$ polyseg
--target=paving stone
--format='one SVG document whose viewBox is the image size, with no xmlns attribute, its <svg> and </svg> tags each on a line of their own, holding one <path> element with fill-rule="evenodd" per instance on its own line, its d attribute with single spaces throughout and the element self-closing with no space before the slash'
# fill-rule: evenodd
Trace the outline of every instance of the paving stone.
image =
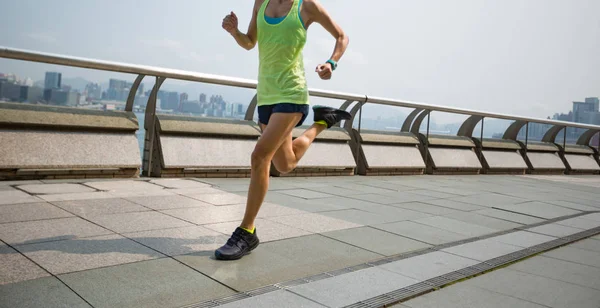
<svg viewBox="0 0 600 308">
<path fill-rule="evenodd" d="M 235 194 L 227 193 L 222 193 L 218 194 L 209 194 L 191 195 L 190 197 L 194 199 L 198 200 L 214 205 L 222 206 L 223 205 L 229 205 L 246 203 L 246 198 Z"/>
<path fill-rule="evenodd" d="M 359 264 L 380 257 L 380 255 L 318 235 L 312 235 L 266 243 L 262 244 L 249 255 L 235 262 L 225 262 L 214 260 L 214 252 L 204 252 L 174 257 L 176 259 L 225 284 L 239 291 L 246 291 L 272 284 L 296 279 Z"/>
<path fill-rule="evenodd" d="M 352 190 L 354 191 L 361 192 L 364 194 L 378 194 L 387 193 L 395 191 L 398 191 L 394 188 L 395 189 L 389 189 L 371 186 L 370 185 L 354 184 L 342 184 L 344 185 L 339 185 L 339 187 Z"/>
<path fill-rule="evenodd" d="M 397 221 L 406 220 L 399 217 L 387 216 L 381 215 L 360 210 L 352 209 L 346 209 L 348 210 L 343 210 L 327 212 L 321 212 L 318 214 L 354 223 L 361 225 L 373 225 L 380 224 Z"/>
<path fill-rule="evenodd" d="M 429 204 L 425 203 L 415 202 L 408 202 L 410 203 L 405 203 L 393 204 L 389 205 L 392 206 L 402 208 L 429 214 L 436 215 L 444 215 L 456 213 L 459 213 L 460 211 L 444 207 Z"/>
<path fill-rule="evenodd" d="M 195 303 L 214 298 L 222 297 L 234 294 L 231 290 L 203 275 L 169 258 L 146 261 L 62 275 L 60 277 L 65 283 L 95 307 L 178 307 Z"/>
<path fill-rule="evenodd" d="M 207 188 L 211 187 L 211 185 L 192 180 L 178 179 L 155 179 L 148 182 L 150 182 L 150 183 L 168 188 Z"/>
<path fill-rule="evenodd" d="M 0 244 L 0 291 L 3 285 L 44 277 L 51 276 L 49 274 L 37 265 L 13 249 L 6 245 Z"/>
<path fill-rule="evenodd" d="M 12 187 L 7 185 L 2 185 L 0 182 L 0 191 L 16 191 L 16 189 Z"/>
<path fill-rule="evenodd" d="M 592 214 L 588 214 L 580 217 L 590 220 L 592 220 L 600 222 L 600 213 L 594 213 Z"/>
<path fill-rule="evenodd" d="M 519 271 L 535 275 L 575 284 L 593 289 L 600 290 L 600 268 L 580 264 L 553 258 L 539 256 L 532 259 L 528 259 L 518 263 L 511 265 L 510 269 Z"/>
<path fill-rule="evenodd" d="M 419 281 L 377 268 L 370 268 L 326 279 L 298 286 L 291 288 L 291 291 L 304 297 L 323 304 L 329 307 L 342 307 L 383 294 L 417 283 Z"/>
<path fill-rule="evenodd" d="M 558 224 L 575 228 L 578 228 L 584 230 L 592 229 L 598 227 L 600 227 L 600 222 L 592 220 L 585 219 L 584 217 L 577 217 L 575 218 L 574 218 L 563 220 L 556 222 Z"/>
<path fill-rule="evenodd" d="M 326 307 L 285 290 L 279 290 L 262 295 L 241 300 L 219 306 L 221 308 L 252 308 L 275 307 L 291 307 L 314 308 L 324 308 Z"/>
<path fill-rule="evenodd" d="M 44 242 L 71 239 L 112 234 L 112 232 L 108 230 L 93 224 L 77 217 L 65 218 L 46 220 L 23 222 L 0 224 L 0 239 L 9 244 L 28 244 Z"/>
<path fill-rule="evenodd" d="M 557 218 L 562 216 L 566 216 L 580 213 L 580 211 L 565 208 L 545 203 L 537 202 L 527 202 L 519 204 L 509 205 L 496 206 L 499 208 L 506 210 L 524 214 L 548 219 Z"/>
<path fill-rule="evenodd" d="M 388 205 L 377 204 L 371 203 L 366 203 L 355 206 L 355 208 L 365 212 L 368 212 L 376 214 L 387 217 L 389 217 L 390 221 L 395 221 L 414 220 L 418 219 L 433 216 L 425 213 Z"/>
<path fill-rule="evenodd" d="M 183 196 L 175 195 L 170 196 L 156 196 L 142 197 L 126 198 L 130 201 L 144 206 L 151 209 L 157 210 L 174 209 L 178 208 L 199 207 L 208 207 L 213 205 Z"/>
<path fill-rule="evenodd" d="M 96 190 L 92 188 L 79 184 L 33 184 L 29 185 L 21 185 L 16 187 L 31 194 L 55 194 L 76 193 L 95 192 Z"/>
<path fill-rule="evenodd" d="M 223 191 L 230 192 L 248 192 L 249 188 L 248 184 L 225 184 L 227 185 L 222 185 L 218 186 L 219 189 Z"/>
<path fill-rule="evenodd" d="M 326 216 L 319 214 L 309 213 L 307 214 L 290 216 L 274 217 L 268 217 L 267 219 L 272 221 L 292 227 L 315 233 L 319 233 L 352 228 L 363 226 L 362 225 L 347 221 Z"/>
<path fill-rule="evenodd" d="M 485 207 L 468 203 L 451 200 L 445 199 L 440 199 L 436 200 L 431 200 L 423 201 L 426 203 L 439 206 L 457 210 L 462 211 L 473 211 L 478 210 L 485 209 Z"/>
<path fill-rule="evenodd" d="M 545 201 L 545 203 L 556 205 L 567 208 L 580 211 L 596 211 L 600 210 L 600 208 L 599 207 L 584 205 L 567 201 L 557 200 L 547 200 L 549 201 Z"/>
<path fill-rule="evenodd" d="M 442 251 L 480 261 L 484 261 L 522 250 L 522 247 L 506 244 L 490 239 L 485 239 L 444 249 Z"/>
<path fill-rule="evenodd" d="M 586 250 L 598 252 L 600 253 L 600 240 L 590 238 L 568 245 L 571 247 Z"/>
<path fill-rule="evenodd" d="M 495 292 L 544 305 L 549 307 L 564 308 L 596 308 L 600 300 L 600 293 L 596 290 L 564 282 L 512 270 L 502 269 L 463 282 L 463 284 L 474 287 L 483 288 Z"/>
<path fill-rule="evenodd" d="M 517 228 L 524 225 L 516 223 L 481 215 L 471 212 L 461 212 L 459 213 L 445 215 L 445 217 L 477 225 L 495 229 L 500 230 L 505 230 Z"/>
<path fill-rule="evenodd" d="M 187 197 L 204 194 L 220 194 L 227 193 L 227 192 L 221 189 L 214 188 L 210 187 L 206 187 L 204 188 L 181 188 L 165 189 L 164 191 L 174 194 L 178 195 L 187 196 Z"/>
<path fill-rule="evenodd" d="M 480 263 L 474 260 L 439 251 L 434 252 L 394 262 L 379 266 L 380 268 L 400 274 L 404 276 L 416 279 L 423 281 L 452 272 L 461 269 Z"/>
<path fill-rule="evenodd" d="M 348 209 L 352 208 L 361 209 L 368 207 L 375 206 L 380 206 L 381 204 L 371 202 L 363 200 L 341 197 L 329 197 L 331 198 L 314 199 L 309 201 L 308 203 L 313 204 L 317 204 L 331 206 L 335 206 L 333 210 Z"/>
<path fill-rule="evenodd" d="M 71 193 L 63 194 L 41 195 L 37 196 L 43 200 L 48 202 L 63 201 L 87 200 L 96 199 L 108 199 L 115 198 L 115 196 L 110 194 L 106 192 L 92 192 L 88 193 Z"/>
<path fill-rule="evenodd" d="M 18 222 L 36 220 L 48 219 L 66 217 L 74 216 L 73 215 L 54 206 L 48 203 L 29 203 L 25 204 L 17 204 L 0 206 L 0 223 Z"/>
<path fill-rule="evenodd" d="M 572 247 L 563 247 L 544 253 L 543 256 L 549 257 L 563 260 L 581 264 L 595 267 L 600 268 L 600 253 L 598 252 L 580 249 Z"/>
<path fill-rule="evenodd" d="M 491 193 L 487 193 L 470 196 L 467 196 L 451 198 L 446 199 L 463 203 L 468 203 L 478 205 L 485 207 L 496 207 L 502 205 L 506 205 L 522 203 L 528 201 L 527 199 L 517 198 L 499 194 Z"/>
<path fill-rule="evenodd" d="M 99 190 L 113 192 L 138 191 L 149 192 L 159 190 L 163 190 L 162 186 L 152 184 L 144 181 L 124 180 L 118 181 L 91 182 L 85 184 Z"/>
<path fill-rule="evenodd" d="M 302 210 L 297 209 L 279 205 L 270 203 L 263 203 L 257 217 L 262 218 L 271 217 L 288 216 L 297 215 L 308 214 L 309 212 Z M 245 204 L 244 207 L 245 209 Z"/>
<path fill-rule="evenodd" d="M 326 186 L 324 187 L 317 187 L 308 189 L 308 190 L 323 193 L 328 195 L 328 197 L 332 195 L 341 196 L 348 196 L 360 194 L 364 194 L 364 192 L 341 187 L 333 186 Z"/>
<path fill-rule="evenodd" d="M 556 237 L 545 235 L 524 231 L 519 231 L 507 234 L 490 238 L 491 239 L 503 243 L 521 247 L 526 248 L 538 245 L 544 243 L 549 242 L 556 239 Z"/>
<path fill-rule="evenodd" d="M 150 211 L 150 209 L 126 200 L 124 199 L 95 199 L 87 200 L 61 201 L 53 202 L 53 204 L 72 213 L 85 218 L 96 216 L 109 214 L 124 213 Z"/>
<path fill-rule="evenodd" d="M 4 191 L 0 191 L 0 205 L 20 204 L 25 203 L 37 203 L 43 201 L 38 198 L 30 195 L 24 192 L 17 190 L 6 190 Z"/>
<path fill-rule="evenodd" d="M 114 198 L 114 197 L 123 198 L 137 197 L 158 196 L 163 196 L 176 195 L 175 193 L 168 189 L 164 189 L 162 190 L 150 190 L 146 191 L 142 190 L 136 191 L 137 190 L 127 191 L 113 191 L 107 193 Z"/>
<path fill-rule="evenodd" d="M 426 225 L 421 224 L 410 221 L 404 221 L 398 222 L 373 226 L 376 228 L 403 236 L 409 238 L 431 244 L 436 245 L 461 240 L 468 238 L 468 236 L 456 233 Z"/>
<path fill-rule="evenodd" d="M 200 225 L 236 221 L 243 217 L 245 209 L 245 206 L 241 205 L 230 205 L 226 206 L 213 207 L 203 208 L 205 207 L 197 208 L 190 208 L 167 210 L 160 211 L 171 216 L 176 217 L 189 222 Z"/>
<path fill-rule="evenodd" d="M 426 197 L 421 196 L 417 195 L 393 196 L 378 194 L 364 194 L 360 195 L 356 195 L 350 196 L 352 198 L 380 204 L 395 204 L 405 202 L 410 202 L 423 201 Z"/>
<path fill-rule="evenodd" d="M 331 197 L 331 194 L 324 193 L 305 189 L 295 189 L 291 190 L 281 190 L 277 192 L 283 194 L 306 199 L 315 199 Z"/>
<path fill-rule="evenodd" d="M 369 187 L 373 187 L 383 189 L 390 191 L 408 191 L 415 190 L 418 188 L 407 186 L 401 185 L 401 184 L 384 181 L 373 181 L 371 182 L 367 182 Z M 374 191 L 372 190 L 370 191 L 366 191 L 373 193 Z M 364 189 L 361 193 L 365 193 Z M 367 185 L 363 185 L 363 186 L 367 186 Z"/>
<path fill-rule="evenodd" d="M 514 222 L 525 225 L 534 224 L 544 221 L 544 219 L 537 218 L 525 215 L 519 214 L 497 209 L 489 208 L 473 211 L 473 213 L 505 220 Z"/>
<path fill-rule="evenodd" d="M 520 308 L 545 308 L 547 307 L 501 294 L 491 291 L 462 284 L 457 284 L 442 289 L 438 291 L 426 294 L 403 303 L 404 307 L 415 308 L 436 308 L 440 307 L 449 308 L 499 308 L 503 307 Z M 396 308 L 401 308 L 402 306 L 392 306 Z"/>
<path fill-rule="evenodd" d="M 380 254 L 388 256 L 394 255 L 426 248 L 432 246 L 427 244 L 373 228 L 367 227 L 366 227 L 335 231 L 324 233 L 323 235 L 346 243 L 355 246 Z"/>
<path fill-rule="evenodd" d="M 569 227 L 553 223 L 536 227 L 527 229 L 527 231 L 532 232 L 558 237 L 565 237 L 577 233 L 582 232 L 582 230 L 577 228 Z"/>
<path fill-rule="evenodd" d="M 57 279 L 53 277 L 39 278 L 41 279 L 30 280 L 12 284 L 0 285 L 0 308 L 37 308 L 41 307 L 48 308 L 62 308 L 66 307 L 81 308 L 92 308 L 75 293 Z"/>
<path fill-rule="evenodd" d="M 259 218 L 255 222 L 258 236 L 261 242 L 267 242 L 313 234 L 311 232 L 281 224 L 268 220 Z M 241 220 L 237 221 L 205 225 L 203 226 L 207 228 L 219 232 L 228 236 L 241 224 Z M 225 244 L 222 241 L 218 246 Z"/>
<path fill-rule="evenodd" d="M 105 215 L 90 217 L 89 219 L 93 222 L 115 232 L 120 233 L 172 228 L 191 226 L 191 224 L 182 220 L 157 212 L 137 212 L 135 213 L 124 213 Z"/>
<path fill-rule="evenodd" d="M 476 195 L 477 194 L 481 194 L 481 192 L 467 189 L 464 189 L 452 187 L 432 187 L 431 190 L 433 190 L 447 193 L 455 195 L 466 196 Z"/>
<path fill-rule="evenodd" d="M 32 260 L 53 274 L 60 274 L 97 268 L 152 259 L 164 256 L 150 249 L 123 237 L 115 234 L 106 236 L 92 237 L 71 240 L 57 241 L 17 246 L 18 250 Z"/>
<path fill-rule="evenodd" d="M 122 234 L 135 241 L 159 251 L 164 254 L 171 256 L 204 251 L 213 251 L 221 246 L 227 241 L 228 237 L 222 234 L 201 226 L 186 227 L 147 231 Z"/>
<path fill-rule="evenodd" d="M 457 195 L 455 194 L 428 189 L 421 189 L 417 190 L 411 190 L 410 193 L 425 196 L 430 197 L 441 198 L 439 199 L 445 198 L 456 197 Z"/>
<path fill-rule="evenodd" d="M 461 221 L 440 216 L 434 216 L 415 220 L 415 222 L 450 231 L 452 232 L 469 236 L 479 236 L 491 233 L 497 232 L 499 230 L 472 224 Z"/>
</svg>

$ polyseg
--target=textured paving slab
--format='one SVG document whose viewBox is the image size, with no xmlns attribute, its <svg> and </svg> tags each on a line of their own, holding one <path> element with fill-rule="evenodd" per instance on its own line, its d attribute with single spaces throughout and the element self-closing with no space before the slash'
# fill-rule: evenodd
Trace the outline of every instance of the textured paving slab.
<svg viewBox="0 0 600 308">
<path fill-rule="evenodd" d="M 469 237 L 464 235 L 451 232 L 430 226 L 408 221 L 401 222 L 391 223 L 373 226 L 376 228 L 403 236 L 409 238 L 431 244 L 436 245 L 464 239 Z"/>
<path fill-rule="evenodd" d="M 560 206 L 562 207 L 580 211 L 596 211 L 600 210 L 600 205 L 596 206 L 589 206 L 567 201 L 558 200 L 552 199 L 554 200 L 549 200 L 544 202 L 547 203 Z"/>
<path fill-rule="evenodd" d="M 115 232 L 121 233 L 151 230 L 171 228 L 191 226 L 191 224 L 182 220 L 157 212 L 139 212 L 135 213 L 123 213 L 106 215 L 90 217 L 89 219 L 93 222 Z"/>
<path fill-rule="evenodd" d="M 141 181 L 125 180 L 120 181 L 112 181 L 94 182 L 90 182 L 86 183 L 86 185 L 102 191 L 118 192 L 131 191 L 142 191 L 147 192 L 159 190 L 163 190 L 162 186 L 152 184 L 148 182 Z"/>
<path fill-rule="evenodd" d="M 245 206 L 241 205 L 233 205 L 229 206 L 224 206 L 204 208 L 190 208 L 167 210 L 160 211 L 163 213 L 196 224 L 210 224 L 224 222 L 236 221 L 243 217 Z"/>
<path fill-rule="evenodd" d="M 314 199 L 331 197 L 331 194 L 323 193 L 321 192 L 304 189 L 295 189 L 291 190 L 281 190 L 277 192 L 283 194 L 306 199 Z"/>
<path fill-rule="evenodd" d="M 319 233 L 352 228 L 361 227 L 362 225 L 334 218 L 319 214 L 309 213 L 308 214 L 296 215 L 292 216 L 272 217 L 266 219 L 295 228 L 297 228 L 314 233 Z"/>
<path fill-rule="evenodd" d="M 95 192 L 96 190 L 92 188 L 79 184 L 33 184 L 31 185 L 24 185 L 16 186 L 20 189 L 30 194 L 55 194 L 76 193 Z"/>
<path fill-rule="evenodd" d="M 353 195 L 364 194 L 364 192 L 363 191 L 353 190 L 353 189 L 334 186 L 327 186 L 323 187 L 317 187 L 311 188 L 308 190 L 330 195 L 343 196 L 349 196 Z"/>
<path fill-rule="evenodd" d="M 524 225 L 504 220 L 478 214 L 471 212 L 460 212 L 462 213 L 457 213 L 445 215 L 445 217 L 477 225 L 499 230 L 505 230 L 517 228 Z"/>
<path fill-rule="evenodd" d="M 213 251 L 221 246 L 227 241 L 228 237 L 215 231 L 199 226 L 186 227 L 128 233 L 122 234 L 135 241 L 159 251 L 164 254 L 171 256 L 191 253 L 205 251 Z"/>
<path fill-rule="evenodd" d="M 153 260 L 87 271 L 61 275 L 60 279 L 95 307 L 178 307 L 195 303 L 212 298 L 222 297 L 233 294 L 234 292 L 201 274 L 169 258 Z"/>
<path fill-rule="evenodd" d="M 459 213 L 462 211 L 452 209 L 445 207 L 433 205 L 425 203 L 415 202 L 411 202 L 407 203 L 392 204 L 391 206 L 397 207 L 410 210 L 416 211 L 433 215 L 441 216 L 455 213 Z"/>
<path fill-rule="evenodd" d="M 295 279 L 362 263 L 380 257 L 380 255 L 318 235 L 312 235 L 297 238 L 289 239 L 262 244 L 249 255 L 236 262 L 222 262 L 214 260 L 214 253 L 208 252 L 175 257 L 180 261 L 217 280 L 239 291 L 245 291 L 280 282 Z"/>
<path fill-rule="evenodd" d="M 388 256 L 426 248 L 432 246 L 427 244 L 387 232 L 367 227 L 363 227 L 361 228 L 356 228 L 323 233 L 323 235 L 343 242 L 355 246 L 383 255 Z"/>
<path fill-rule="evenodd" d="M 341 184 L 335 185 L 343 188 L 352 190 L 358 192 L 362 192 L 362 194 L 381 194 L 396 191 L 396 187 L 395 185 L 393 189 L 382 188 L 380 185 L 378 188 L 376 183 L 373 183 L 373 185 L 351 184 Z M 401 185 L 397 185 L 398 188 Z"/>
<path fill-rule="evenodd" d="M 17 190 L 5 190 L 0 192 L 0 205 L 14 204 L 29 203 L 37 203 L 43 201 L 38 198 L 30 195 L 24 192 Z"/>
<path fill-rule="evenodd" d="M 291 307 L 314 308 L 324 308 L 326 307 L 314 302 L 288 291 L 283 290 L 277 291 L 256 297 L 254 297 L 219 306 L 221 308 L 252 308 L 275 307 Z"/>
<path fill-rule="evenodd" d="M 9 244 L 29 244 L 34 243 L 79 238 L 95 236 L 113 234 L 108 230 L 76 217 L 72 218 L 66 218 L 47 220 L 14 223 L 0 224 L 0 239 Z"/>
<path fill-rule="evenodd" d="M 229 193 L 221 193 L 217 194 L 203 194 L 190 196 L 193 198 L 203 202 L 218 206 L 227 205 L 241 204 L 246 202 L 246 198 L 235 194 Z"/>
<path fill-rule="evenodd" d="M 518 308 L 548 308 L 544 306 L 491 291 L 462 284 L 457 284 L 436 292 L 430 293 L 403 303 L 404 304 L 392 307 L 397 308 L 407 307 L 414 308 L 436 308 L 440 307 L 449 308 L 501 308 L 505 307 Z"/>
<path fill-rule="evenodd" d="M 500 205 L 496 207 L 506 210 L 533 216 L 549 219 L 576 214 L 580 213 L 580 211 L 573 210 L 545 203 L 537 202 L 528 202 L 524 203 L 509 205 Z"/>
<path fill-rule="evenodd" d="M 485 207 L 494 207 L 502 205 L 516 204 L 525 202 L 529 201 L 527 199 L 517 198 L 499 194 L 491 193 L 486 193 L 470 196 L 465 196 L 461 197 L 449 198 L 446 200 L 451 200 L 459 202 L 468 203 L 478 205 Z"/>
<path fill-rule="evenodd" d="M 485 207 L 468 203 L 446 199 L 439 199 L 435 200 L 431 200 L 423 201 L 423 202 L 430 204 L 461 211 L 473 211 L 478 210 L 485 209 Z"/>
<path fill-rule="evenodd" d="M 5 308 L 37 308 L 41 307 L 56 308 L 72 307 L 77 308 L 92 308 L 88 304 L 57 279 L 53 277 L 47 277 L 38 279 L 0 286 L 0 307 Z"/>
<path fill-rule="evenodd" d="M 425 213 L 402 208 L 389 205 L 385 205 L 377 204 L 368 203 L 355 206 L 355 208 L 364 211 L 369 212 L 388 217 L 394 221 L 413 220 L 433 216 L 433 215 Z"/>
<path fill-rule="evenodd" d="M 61 201 L 86 200 L 97 199 L 106 199 L 115 198 L 115 196 L 109 193 L 105 192 L 91 192 L 87 193 L 71 193 L 63 194 L 41 195 L 37 196 L 43 200 L 50 202 Z"/>
<path fill-rule="evenodd" d="M 570 247 L 581 249 L 598 252 L 600 253 L 600 240 L 595 239 L 591 238 L 592 239 L 586 239 L 575 243 L 570 245 Z"/>
<path fill-rule="evenodd" d="M 257 219 L 255 223 L 258 236 L 261 242 L 267 242 L 313 234 L 311 232 L 281 224 L 265 219 Z M 207 228 L 229 236 L 241 224 L 241 220 L 237 221 L 215 224 L 203 225 Z M 225 242 L 223 241 L 221 245 Z"/>
<path fill-rule="evenodd" d="M 600 222 L 592 220 L 585 219 L 585 216 L 581 216 L 583 217 L 578 217 L 557 222 L 557 224 L 585 230 L 592 229 L 598 227 L 600 227 Z"/>
<path fill-rule="evenodd" d="M 554 240 L 556 237 L 545 235 L 524 231 L 520 231 L 516 232 L 490 238 L 496 241 L 507 244 L 526 248 Z"/>
<path fill-rule="evenodd" d="M 73 215 L 63 210 L 48 203 L 29 203 L 25 204 L 17 204 L 0 206 L 0 223 L 20 222 L 27 221 L 49 219 L 56 218 L 69 217 Z"/>
<path fill-rule="evenodd" d="M 558 237 L 565 237 L 582 231 L 581 229 L 565 226 L 553 223 L 554 224 L 549 224 L 527 229 L 527 231 L 532 232 L 553 236 Z"/>
<path fill-rule="evenodd" d="M 390 204 L 394 204 L 406 202 L 420 202 L 425 200 L 432 199 L 419 195 L 402 192 L 394 193 L 395 195 L 389 195 L 393 193 L 380 194 L 367 194 L 348 196 L 358 200 L 362 200 L 370 202 L 389 205 Z"/>
<path fill-rule="evenodd" d="M 587 288 L 572 284 L 538 276 L 506 269 L 493 272 L 464 282 L 468 286 L 483 288 L 488 290 L 550 307 L 563 308 L 597 308 L 600 301 L 600 292 L 594 289 Z"/>
<path fill-rule="evenodd" d="M 600 268 L 584 265 L 563 260 L 540 256 L 517 263 L 511 266 L 511 269 L 535 275 L 575 284 L 585 287 L 593 288 L 600 291 Z"/>
<path fill-rule="evenodd" d="M 406 277 L 387 271 L 377 268 L 367 269 L 302 285 L 291 288 L 291 291 L 304 297 L 323 304 L 329 307 L 342 307 L 376 296 L 417 283 L 417 280 Z"/>
<path fill-rule="evenodd" d="M 168 188 L 206 188 L 211 187 L 211 185 L 193 180 L 177 179 L 155 179 L 148 182 L 150 182 L 150 183 Z"/>
<path fill-rule="evenodd" d="M 526 225 L 538 223 L 544 221 L 544 219 L 529 216 L 511 212 L 499 209 L 488 208 L 488 209 L 473 211 L 473 213 L 486 216 L 492 217 L 517 223 Z"/>
<path fill-rule="evenodd" d="M 201 207 L 207 207 L 212 205 L 210 204 L 193 199 L 185 196 L 173 195 L 167 196 L 157 196 L 141 197 L 125 198 L 132 202 L 154 210 L 176 209 L 178 208 Z"/>
<path fill-rule="evenodd" d="M 450 231 L 458 234 L 462 234 L 470 237 L 479 236 L 499 231 L 498 229 L 494 229 L 473 224 L 468 223 L 461 221 L 440 216 L 434 216 L 436 217 L 431 217 L 415 220 L 415 222 Z"/>
<path fill-rule="evenodd" d="M 577 263 L 585 265 L 592 266 L 600 268 L 600 253 L 592 251 L 586 250 L 570 247 L 563 247 L 543 254 L 543 256 L 549 257 Z"/>
<path fill-rule="evenodd" d="M 49 276 L 49 274 L 37 265 L 13 249 L 6 245 L 0 244 L 0 290 L 2 285 L 28 280 Z"/>
<path fill-rule="evenodd" d="M 200 188 L 177 188 L 165 189 L 166 192 L 179 195 L 191 197 L 198 195 L 209 194 L 220 194 L 228 192 L 226 191 L 210 187 L 204 187 Z M 246 193 L 244 193 L 245 197 Z"/>
<path fill-rule="evenodd" d="M 422 281 L 426 280 L 480 263 L 478 261 L 454 255 L 449 253 L 438 251 L 390 263 L 380 266 L 383 269 Z"/>
<path fill-rule="evenodd" d="M 346 198 L 336 197 L 320 199 L 314 199 L 308 200 L 271 192 L 269 192 L 265 200 L 269 202 L 284 206 L 309 212 L 317 212 L 339 210 L 352 208 L 351 204 L 338 200 Z M 365 202 L 352 199 L 346 199 L 359 202 Z"/>
<path fill-rule="evenodd" d="M 442 251 L 480 261 L 485 261 L 491 259 L 517 251 L 522 249 L 521 247 L 502 243 L 495 241 L 492 239 L 487 239 L 460 245 L 444 249 Z"/>
<path fill-rule="evenodd" d="M 97 199 L 87 200 L 65 201 L 58 201 L 51 203 L 67 211 L 75 214 L 84 218 L 111 214 L 124 213 L 137 212 L 150 211 L 150 209 L 127 200 L 114 198 L 115 199 Z"/>
<path fill-rule="evenodd" d="M 327 212 L 322 212 L 318 214 L 354 223 L 361 225 L 373 225 L 405 220 L 398 216 L 386 216 L 355 209 L 344 210 Z"/>
</svg>

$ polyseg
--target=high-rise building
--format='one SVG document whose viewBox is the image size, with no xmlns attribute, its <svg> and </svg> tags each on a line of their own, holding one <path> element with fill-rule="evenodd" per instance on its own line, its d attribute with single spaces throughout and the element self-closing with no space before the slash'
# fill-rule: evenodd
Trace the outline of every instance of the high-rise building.
<svg viewBox="0 0 600 308">
<path fill-rule="evenodd" d="M 199 97 L 199 102 L 202 103 L 206 103 L 206 94 L 202 93 L 201 93 Z"/>
<path fill-rule="evenodd" d="M 45 89 L 60 89 L 61 87 L 62 78 L 62 74 L 57 72 L 46 72 L 45 77 L 45 81 L 44 86 L 45 84 Z"/>
<path fill-rule="evenodd" d="M 179 101 L 180 97 L 178 92 L 159 91 L 157 96 L 161 101 L 160 108 L 164 110 L 178 110 L 179 106 Z"/>
<path fill-rule="evenodd" d="M 106 93 L 106 99 L 109 100 L 122 101 L 126 101 L 129 94 L 129 90 L 133 84 L 124 80 L 113 79 L 109 79 L 109 88 Z"/>
<path fill-rule="evenodd" d="M 102 98 L 102 89 L 100 85 L 96 83 L 90 83 L 86 85 L 85 92 L 85 93 L 87 97 L 95 100 L 98 100 Z"/>
<path fill-rule="evenodd" d="M 595 124 L 599 124 L 600 115 L 597 114 L 600 112 L 600 102 L 599 98 L 594 97 L 586 98 L 584 102 L 573 102 L 573 121 L 578 123 Z"/>
<path fill-rule="evenodd" d="M 181 93 L 180 98 L 180 103 L 183 102 L 187 102 L 189 98 L 188 94 L 186 93 Z"/>
</svg>

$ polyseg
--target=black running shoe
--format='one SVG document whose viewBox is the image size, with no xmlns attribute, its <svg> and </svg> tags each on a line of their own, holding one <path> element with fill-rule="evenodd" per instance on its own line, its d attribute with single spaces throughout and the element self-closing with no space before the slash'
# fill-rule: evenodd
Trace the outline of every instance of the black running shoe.
<svg viewBox="0 0 600 308">
<path fill-rule="evenodd" d="M 345 111 L 329 107 L 314 105 L 313 107 L 314 117 L 314 122 L 321 121 L 325 121 L 327 125 L 327 128 L 330 128 L 337 123 L 343 120 L 351 120 L 351 114 Z"/>
<path fill-rule="evenodd" d="M 253 234 L 250 233 L 242 228 L 238 227 L 233 233 L 225 245 L 221 247 L 215 251 L 215 255 L 216 259 L 221 260 L 235 260 L 239 259 L 248 254 L 259 245 L 259 240 L 257 236 L 256 229 Z"/>
</svg>

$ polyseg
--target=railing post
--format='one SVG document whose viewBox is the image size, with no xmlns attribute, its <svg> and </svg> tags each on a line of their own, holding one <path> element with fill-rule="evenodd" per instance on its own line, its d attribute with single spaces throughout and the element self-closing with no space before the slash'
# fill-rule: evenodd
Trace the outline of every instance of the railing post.
<svg viewBox="0 0 600 308">
<path fill-rule="evenodd" d="M 157 148 L 156 115 L 156 109 L 158 92 L 161 86 L 166 79 L 163 77 L 156 77 L 156 81 L 149 98 L 146 109 L 144 126 L 146 130 L 143 157 L 143 165 L 142 176 L 152 176 L 155 168 L 156 161 L 159 160 Z"/>
<path fill-rule="evenodd" d="M 141 74 L 139 75 L 138 75 L 131 87 L 126 104 L 125 111 L 132 112 L 134 103 L 136 94 L 141 83 L 145 76 L 145 75 Z"/>
<path fill-rule="evenodd" d="M 246 111 L 245 118 L 243 118 L 247 121 L 252 121 L 254 116 L 254 114 L 257 104 L 257 94 L 256 94 L 251 101 Z"/>
<path fill-rule="evenodd" d="M 525 147 L 525 153 L 527 153 L 528 145 L 528 140 L 529 126 L 529 122 L 527 122 L 526 125 L 526 130 Z"/>
</svg>

